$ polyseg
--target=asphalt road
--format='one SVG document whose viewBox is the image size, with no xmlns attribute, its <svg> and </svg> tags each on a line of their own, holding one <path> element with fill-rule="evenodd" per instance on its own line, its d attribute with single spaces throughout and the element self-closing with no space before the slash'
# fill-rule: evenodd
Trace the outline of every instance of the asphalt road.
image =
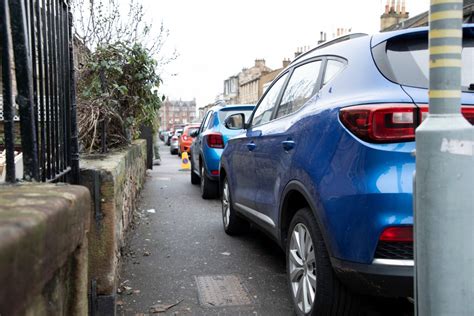
<svg viewBox="0 0 474 316">
<path fill-rule="evenodd" d="M 117 298 L 117 310 L 119 315 L 141 315 L 161 311 L 166 315 L 294 315 L 291 304 L 286 281 L 285 258 L 283 251 L 262 233 L 254 229 L 244 236 L 232 237 L 225 234 L 222 227 L 220 200 L 203 200 L 200 196 L 199 186 L 191 185 L 189 171 L 180 171 L 181 161 L 177 156 L 170 156 L 169 147 L 160 144 L 161 165 L 148 172 L 148 176 L 136 214 L 134 224 L 128 235 L 127 245 L 123 251 L 123 263 L 121 269 L 121 284 Z M 363 315 L 412 315 L 413 306 L 405 300 L 389 301 L 370 298 L 365 304 L 367 308 Z"/>
</svg>

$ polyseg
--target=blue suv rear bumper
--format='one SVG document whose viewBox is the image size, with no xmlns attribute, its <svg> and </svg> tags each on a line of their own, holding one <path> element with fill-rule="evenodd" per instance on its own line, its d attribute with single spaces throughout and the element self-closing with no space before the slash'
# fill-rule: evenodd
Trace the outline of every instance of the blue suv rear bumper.
<svg viewBox="0 0 474 316">
<path fill-rule="evenodd" d="M 331 258 L 332 265 L 340 280 L 351 290 L 361 294 L 389 297 L 413 297 L 414 293 L 414 268 L 411 261 L 393 261 L 394 264 L 365 264 L 356 263 L 340 260 L 335 258 Z"/>
<path fill-rule="evenodd" d="M 218 149 L 210 148 L 206 146 L 204 151 L 203 154 L 204 162 L 206 167 L 207 173 L 207 178 L 208 178 L 213 181 L 219 181 L 219 174 L 215 175 L 216 174 L 212 174 L 212 171 L 219 171 L 220 164 L 220 160 L 223 150 L 224 149 Z"/>
</svg>

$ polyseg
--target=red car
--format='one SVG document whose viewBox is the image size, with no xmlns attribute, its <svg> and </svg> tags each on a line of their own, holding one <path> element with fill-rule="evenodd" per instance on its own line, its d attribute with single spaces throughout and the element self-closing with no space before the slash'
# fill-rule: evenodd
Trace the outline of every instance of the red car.
<svg viewBox="0 0 474 316">
<path fill-rule="evenodd" d="M 184 127 L 183 133 L 179 138 L 179 140 L 178 153 L 180 157 L 183 152 L 187 152 L 189 155 L 190 153 L 190 148 L 193 140 L 190 134 L 194 131 L 198 130 L 200 126 L 200 124 L 191 124 Z"/>
</svg>

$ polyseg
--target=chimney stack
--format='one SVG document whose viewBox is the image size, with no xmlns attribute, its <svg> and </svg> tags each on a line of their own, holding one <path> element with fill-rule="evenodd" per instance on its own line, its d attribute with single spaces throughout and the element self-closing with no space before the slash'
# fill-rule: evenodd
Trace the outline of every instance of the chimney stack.
<svg viewBox="0 0 474 316">
<path fill-rule="evenodd" d="M 325 33 L 321 31 L 320 34 L 320 40 L 316 43 L 318 43 L 318 45 L 325 42 L 325 38 L 326 34 Z"/>
<path fill-rule="evenodd" d="M 385 9 L 385 14 L 388 14 L 389 12 L 389 6 L 390 8 L 389 1 L 391 0 L 387 0 L 386 2 Z"/>
<path fill-rule="evenodd" d="M 255 62 L 255 67 L 257 67 L 261 68 L 265 67 L 265 59 L 256 59 Z"/>
<path fill-rule="evenodd" d="M 406 0 L 387 0 L 387 4 L 385 9 L 385 13 L 381 14 L 381 28 L 380 28 L 382 32 L 397 24 L 402 22 L 409 18 L 409 14 L 406 10 Z M 386 8 L 390 2 L 390 6 L 388 12 Z"/>
<path fill-rule="evenodd" d="M 300 55 L 301 55 L 301 52 L 299 46 L 294 54 L 295 59 L 296 58 Z"/>
</svg>

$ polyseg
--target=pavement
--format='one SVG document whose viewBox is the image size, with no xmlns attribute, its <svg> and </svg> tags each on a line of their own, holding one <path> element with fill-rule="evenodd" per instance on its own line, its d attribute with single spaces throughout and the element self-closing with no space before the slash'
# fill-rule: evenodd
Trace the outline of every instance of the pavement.
<svg viewBox="0 0 474 316">
<path fill-rule="evenodd" d="M 294 315 L 291 304 L 286 281 L 285 258 L 283 251 L 272 241 L 255 229 L 241 237 L 231 237 L 225 234 L 222 225 L 220 200 L 203 200 L 200 196 L 199 186 L 190 184 L 190 171 L 180 171 L 181 161 L 177 156 L 171 156 L 168 147 L 160 143 L 161 164 L 148 171 L 148 175 L 135 218 L 135 222 L 128 235 L 127 245 L 123 251 L 124 260 L 121 269 L 120 292 L 117 296 L 117 307 L 118 315 L 139 315 L 157 313 L 162 311 L 161 315 Z"/>
<path fill-rule="evenodd" d="M 232 237 L 225 234 L 222 226 L 221 205 L 219 200 L 203 200 L 200 196 L 199 186 L 190 184 L 190 171 L 181 171 L 181 160 L 175 155 L 170 155 L 169 147 L 160 143 L 161 164 L 155 166 L 149 171 L 132 227 L 128 233 L 127 245 L 122 252 L 123 260 L 117 305 L 118 315 L 265 315 L 294 315 L 286 281 L 285 258 L 284 252 L 267 236 L 253 228 L 247 234 L 237 237 Z M 405 299 L 393 300 L 366 298 L 363 303 L 363 315 L 377 316 L 386 315 L 413 315 L 413 305 Z"/>
</svg>

